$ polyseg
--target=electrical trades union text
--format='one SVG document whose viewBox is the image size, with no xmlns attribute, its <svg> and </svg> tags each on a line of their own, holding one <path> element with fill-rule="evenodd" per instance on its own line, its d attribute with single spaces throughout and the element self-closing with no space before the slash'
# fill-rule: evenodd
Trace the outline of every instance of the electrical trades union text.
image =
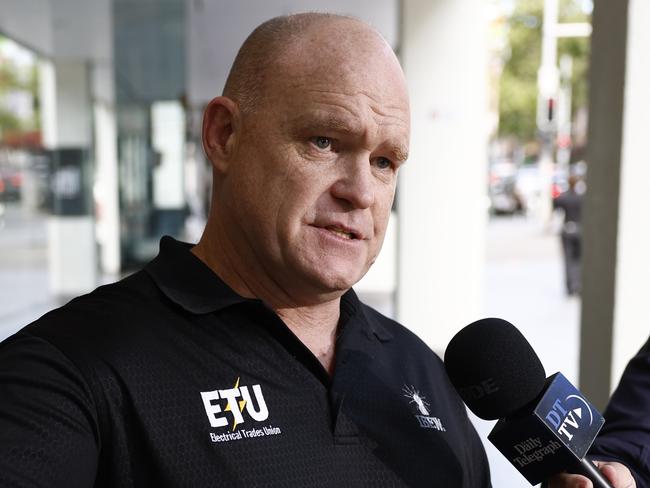
<svg viewBox="0 0 650 488">
<path fill-rule="evenodd" d="M 227 442 L 245 439 L 247 439 L 268 436 L 278 435 L 282 433 L 281 428 L 270 425 L 269 426 L 265 426 L 260 429 L 243 429 L 232 432 L 223 433 L 219 434 L 215 433 L 210 433 L 210 438 L 213 443 Z"/>
<path fill-rule="evenodd" d="M 201 392 L 204 406 L 211 428 L 231 427 L 229 431 L 220 433 L 210 432 L 209 436 L 213 443 L 218 443 L 278 435 L 283 433 L 279 427 L 271 425 L 249 428 L 241 427 L 248 419 L 257 422 L 262 422 L 267 420 L 269 416 L 268 408 L 263 394 L 261 385 L 257 384 L 251 386 L 253 396 L 247 386 L 240 385 L 240 378 L 238 377 L 232 388 Z M 230 422 L 226 415 L 230 416 Z"/>
</svg>

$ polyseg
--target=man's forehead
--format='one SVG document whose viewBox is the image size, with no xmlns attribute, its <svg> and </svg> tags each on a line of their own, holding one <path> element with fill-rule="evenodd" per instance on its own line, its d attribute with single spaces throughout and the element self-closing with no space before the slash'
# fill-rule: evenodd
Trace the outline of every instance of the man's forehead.
<svg viewBox="0 0 650 488">
<path fill-rule="evenodd" d="M 389 112 L 409 111 L 409 102 L 405 79 L 397 60 L 376 58 L 372 61 L 346 56 L 342 57 L 321 56 L 318 63 L 296 59 L 286 64 L 277 66 L 276 74 L 268 79 L 268 83 L 274 97 L 284 93 L 297 104 L 304 99 L 325 99 L 335 102 L 336 98 L 354 99 L 361 103 L 372 106 L 378 113 Z"/>
<path fill-rule="evenodd" d="M 290 122 L 308 128 L 327 128 L 344 132 L 357 132 L 367 130 L 366 125 L 373 124 L 380 128 L 392 129 L 396 132 L 408 134 L 409 124 L 408 113 L 403 111 L 377 113 L 367 108 L 362 108 L 358 111 L 327 103 L 317 103 L 315 104 L 296 104 L 300 109 L 291 112 L 289 118 Z"/>
<path fill-rule="evenodd" d="M 356 132 L 369 130 L 369 126 L 375 126 L 375 131 L 390 133 L 393 138 L 409 141 L 409 103 L 405 80 L 398 62 L 390 47 L 376 31 L 358 20 L 337 18 L 319 23 L 303 31 L 277 58 L 267 73 L 265 95 L 267 110 L 285 112 L 284 117 L 294 121 L 304 127 L 318 125 L 345 132 Z"/>
</svg>

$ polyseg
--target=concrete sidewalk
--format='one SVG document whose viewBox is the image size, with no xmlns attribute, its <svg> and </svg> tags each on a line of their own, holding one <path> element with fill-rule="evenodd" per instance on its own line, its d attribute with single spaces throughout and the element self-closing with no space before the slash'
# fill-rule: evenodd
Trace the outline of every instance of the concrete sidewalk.
<svg viewBox="0 0 650 488">
<path fill-rule="evenodd" d="M 0 220 L 0 341 L 59 304 L 50 296 L 47 266 L 47 249 L 46 216 L 36 213 L 27 213 L 19 203 L 5 204 L 5 210 Z"/>
<path fill-rule="evenodd" d="M 577 385 L 578 373 L 579 327 L 580 301 L 575 297 L 567 297 L 564 290 L 563 265 L 559 236 L 538 222 L 520 216 L 496 218 L 491 220 L 488 229 L 485 288 L 486 292 L 485 316 L 500 317 L 516 325 L 535 349 L 548 375 L 560 371 L 573 383 Z M 497 488 L 526 488 L 531 486 L 487 440 L 487 435 L 495 423 L 472 418 L 484 442 L 491 467 L 493 486 Z"/>
</svg>

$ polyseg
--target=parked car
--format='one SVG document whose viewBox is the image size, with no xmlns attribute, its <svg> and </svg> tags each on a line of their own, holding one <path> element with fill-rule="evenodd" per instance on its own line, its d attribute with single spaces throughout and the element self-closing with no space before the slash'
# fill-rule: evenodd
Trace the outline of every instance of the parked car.
<svg viewBox="0 0 650 488">
<path fill-rule="evenodd" d="M 500 161 L 492 164 L 489 169 L 488 176 L 488 193 L 490 204 L 490 212 L 496 214 L 512 214 L 522 209 L 521 202 L 515 190 L 515 186 L 517 169 L 515 164 L 509 161 Z"/>
<path fill-rule="evenodd" d="M 16 201 L 20 200 L 22 183 L 22 173 L 19 171 L 6 171 L 0 171 L 0 200 L 5 202 L 10 201 Z"/>
</svg>

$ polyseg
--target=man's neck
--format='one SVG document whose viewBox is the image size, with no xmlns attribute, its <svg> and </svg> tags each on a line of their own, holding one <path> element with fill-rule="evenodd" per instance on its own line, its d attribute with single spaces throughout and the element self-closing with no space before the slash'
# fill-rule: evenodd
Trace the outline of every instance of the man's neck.
<svg viewBox="0 0 650 488">
<path fill-rule="evenodd" d="M 298 301 L 281 289 L 271 280 L 265 280 L 258 275 L 250 276 L 247 272 L 252 267 L 240 265 L 241 258 L 228 243 L 220 239 L 212 239 L 205 234 L 199 243 L 191 251 L 219 276 L 225 283 L 241 296 L 248 298 L 256 298 L 261 300 L 275 311 L 288 327 L 318 359 L 329 374 L 333 373 L 336 334 L 340 312 L 340 296 L 327 301 L 305 304 Z"/>
<path fill-rule="evenodd" d="M 335 347 L 340 310 L 340 297 L 338 299 L 318 305 L 304 307 L 282 308 L 274 310 L 287 326 L 316 357 L 330 375 L 334 372 Z"/>
</svg>

